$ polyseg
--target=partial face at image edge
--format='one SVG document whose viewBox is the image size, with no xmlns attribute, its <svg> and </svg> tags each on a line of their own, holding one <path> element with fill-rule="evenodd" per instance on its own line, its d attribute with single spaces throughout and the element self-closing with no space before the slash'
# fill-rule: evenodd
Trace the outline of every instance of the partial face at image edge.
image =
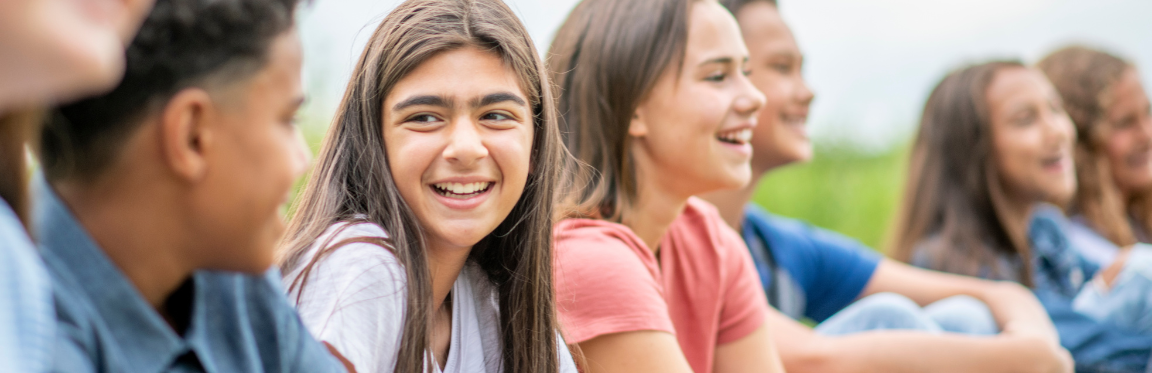
<svg viewBox="0 0 1152 373">
<path fill-rule="evenodd" d="M 152 6 L 153 0 L 6 0 L 0 3 L 0 83 L 0 113 L 11 106 L 42 105 L 48 100 L 61 101 L 97 93 L 113 87 L 123 74 L 125 59 L 125 47 L 133 38 L 142 21 Z"/>
</svg>

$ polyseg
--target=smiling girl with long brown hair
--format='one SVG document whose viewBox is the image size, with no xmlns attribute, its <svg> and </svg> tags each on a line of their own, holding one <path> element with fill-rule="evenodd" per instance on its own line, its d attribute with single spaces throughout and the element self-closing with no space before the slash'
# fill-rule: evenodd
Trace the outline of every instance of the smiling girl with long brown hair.
<svg viewBox="0 0 1152 373">
<path fill-rule="evenodd" d="M 575 370 L 567 351 L 558 339 L 552 285 L 551 230 L 554 192 L 563 153 L 549 79 L 524 27 L 507 6 L 498 0 L 409 0 L 385 17 L 361 57 L 335 120 L 324 141 L 317 164 L 290 224 L 281 266 L 290 295 L 311 331 L 340 351 L 362 372 L 554 372 Z"/>
<path fill-rule="evenodd" d="M 704 0 L 586 0 L 578 4 L 558 32 L 550 50 L 550 67 L 561 90 L 560 107 L 568 149 L 588 167 L 564 174 L 575 189 L 566 194 L 563 211 L 569 214 L 556 227 L 558 307 L 566 338 L 583 352 L 585 372 L 765 372 L 782 371 L 765 322 L 768 306 L 748 252 L 738 235 L 726 226 L 714 207 L 693 195 L 728 188 L 738 188 L 749 182 L 751 149 L 748 142 L 764 97 L 747 79 L 748 54 L 734 17 L 717 2 Z"/>
</svg>

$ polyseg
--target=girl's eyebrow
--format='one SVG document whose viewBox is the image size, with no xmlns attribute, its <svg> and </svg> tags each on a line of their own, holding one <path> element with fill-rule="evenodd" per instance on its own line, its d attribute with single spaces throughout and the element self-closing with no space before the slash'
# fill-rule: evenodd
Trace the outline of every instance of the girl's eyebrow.
<svg viewBox="0 0 1152 373">
<path fill-rule="evenodd" d="M 471 100 L 470 103 L 473 108 L 481 107 L 503 102 L 511 102 L 526 107 L 527 103 L 521 98 L 519 96 L 509 92 L 498 92 L 485 95 L 481 98 Z"/>
<path fill-rule="evenodd" d="M 417 96 L 414 96 L 400 102 L 393 106 L 392 111 L 399 111 L 406 108 L 414 106 L 437 106 L 446 108 L 450 108 L 452 106 L 452 100 L 444 96 L 432 95 L 421 95 Z"/>
</svg>

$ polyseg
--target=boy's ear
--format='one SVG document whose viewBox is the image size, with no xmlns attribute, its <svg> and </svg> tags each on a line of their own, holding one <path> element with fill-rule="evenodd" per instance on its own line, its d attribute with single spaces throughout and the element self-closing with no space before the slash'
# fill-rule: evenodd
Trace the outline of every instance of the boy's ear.
<svg viewBox="0 0 1152 373">
<path fill-rule="evenodd" d="M 164 106 L 160 119 L 161 152 L 165 162 L 174 174 L 190 182 L 198 181 L 206 175 L 208 167 L 205 151 L 211 144 L 211 126 L 209 121 L 215 114 L 215 109 L 212 99 L 206 91 L 198 88 L 188 88 L 177 92 Z"/>
</svg>

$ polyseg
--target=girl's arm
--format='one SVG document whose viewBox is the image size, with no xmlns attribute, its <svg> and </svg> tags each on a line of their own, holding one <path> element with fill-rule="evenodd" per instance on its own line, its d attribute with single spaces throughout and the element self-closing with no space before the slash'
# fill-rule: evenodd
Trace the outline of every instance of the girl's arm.
<svg viewBox="0 0 1152 373">
<path fill-rule="evenodd" d="M 734 342 L 718 346 L 713 366 L 713 372 L 718 373 L 765 373 L 784 373 L 784 368 L 781 360 L 769 331 L 769 323 L 765 322 L 762 326 L 749 335 Z"/>
<path fill-rule="evenodd" d="M 662 331 L 633 331 L 600 336 L 577 344 L 575 349 L 581 357 L 576 357 L 576 361 L 582 364 L 582 373 L 617 373 L 646 372 L 691 373 L 692 369 L 683 354 L 675 335 Z"/>
</svg>

